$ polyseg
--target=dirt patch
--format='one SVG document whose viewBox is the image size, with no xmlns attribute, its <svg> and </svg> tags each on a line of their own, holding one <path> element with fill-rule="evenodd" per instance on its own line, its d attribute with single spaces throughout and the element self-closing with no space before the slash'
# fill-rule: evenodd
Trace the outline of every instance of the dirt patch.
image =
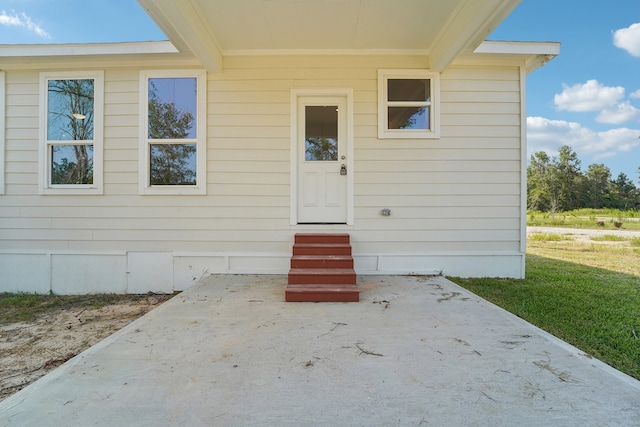
<svg viewBox="0 0 640 427">
<path fill-rule="evenodd" d="M 150 295 L 143 298 L 126 299 L 99 307 L 72 307 L 53 309 L 40 314 L 31 322 L 16 322 L 0 326 L 0 401 L 15 393 L 83 351 L 102 340 L 149 311 L 169 299 L 172 295 Z"/>
</svg>

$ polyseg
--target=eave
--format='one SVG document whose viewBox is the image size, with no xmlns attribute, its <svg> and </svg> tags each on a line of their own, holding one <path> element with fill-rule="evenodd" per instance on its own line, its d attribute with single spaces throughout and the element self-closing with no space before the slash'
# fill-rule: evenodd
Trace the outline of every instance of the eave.
<svg viewBox="0 0 640 427">
<path fill-rule="evenodd" d="M 497 61 L 510 61 L 522 63 L 527 74 L 544 65 L 560 54 L 560 43 L 556 42 L 526 42 L 504 41 L 485 41 L 476 48 L 473 52 L 472 56 L 478 59 Z"/>
<path fill-rule="evenodd" d="M 198 60 L 189 52 L 180 52 L 170 41 L 162 41 L 158 42 L 101 43 L 89 44 L 51 44 L 29 45 L 0 45 L 0 69 L 37 69 L 45 66 L 49 68 L 62 69 L 76 66 L 80 64 L 84 66 L 90 65 L 101 66 L 107 63 L 111 66 L 139 66 L 141 61 L 150 66 L 176 65 L 187 66 L 201 66 Z"/>
<path fill-rule="evenodd" d="M 405 22 L 397 19 L 391 21 L 388 15 L 384 15 L 391 3 L 345 0 L 341 2 L 316 0 L 287 3 L 287 9 L 280 9 L 285 13 L 294 9 L 302 11 L 298 16 L 291 12 L 289 18 L 278 17 L 277 37 L 270 38 L 271 33 L 258 31 L 257 26 L 266 31 L 268 17 L 259 16 L 260 7 L 268 9 L 284 0 L 254 0 L 245 2 L 218 0 L 186 0 L 178 2 L 173 0 L 138 0 L 139 4 L 181 52 L 190 51 L 209 72 L 223 72 L 225 56 L 250 55 L 335 55 L 418 54 L 425 56 L 425 61 L 433 71 L 442 71 L 460 55 L 466 51 L 475 49 L 518 4 L 521 0 L 450 0 L 446 3 L 409 0 L 394 0 L 393 5 L 404 12 L 408 21 L 415 16 L 407 15 L 403 6 L 426 7 L 442 13 L 435 16 L 425 16 L 434 28 L 428 39 L 405 34 L 405 43 L 399 37 L 392 46 L 383 46 L 362 36 L 358 38 L 353 35 L 364 27 L 372 28 L 371 22 L 385 22 L 385 34 L 395 34 L 404 30 Z M 352 20 L 341 19 L 337 22 L 323 21 L 318 17 L 318 32 L 330 27 L 341 34 L 345 34 L 344 39 L 327 40 L 325 44 L 316 42 L 323 37 L 312 28 L 307 31 L 296 31 L 296 17 L 308 17 L 308 13 L 319 5 L 335 8 L 344 7 L 346 12 L 352 13 Z M 283 43 L 282 40 L 296 40 L 316 33 L 315 41 L 304 46 Z M 244 35 L 248 30 L 260 43 L 257 49 Z M 215 21 L 211 15 L 224 16 L 227 21 Z M 368 26 L 362 23 L 366 14 Z M 234 20 L 230 30 L 228 20 Z M 345 25 L 332 28 L 330 24 Z M 377 33 L 368 34 L 379 34 L 382 27 L 377 27 Z M 419 27 L 410 27 L 416 31 Z"/>
</svg>

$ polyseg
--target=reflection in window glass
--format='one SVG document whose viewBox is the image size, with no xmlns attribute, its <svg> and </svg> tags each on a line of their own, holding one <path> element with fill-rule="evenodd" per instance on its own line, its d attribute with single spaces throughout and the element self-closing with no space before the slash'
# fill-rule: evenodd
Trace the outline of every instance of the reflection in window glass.
<svg viewBox="0 0 640 427">
<path fill-rule="evenodd" d="M 149 122 L 148 135 L 149 139 L 191 139 L 196 138 L 197 92 L 197 80 L 194 76 L 183 78 L 150 78 L 148 82 L 149 97 L 148 102 L 148 116 Z"/>
<path fill-rule="evenodd" d="M 388 109 L 389 129 L 418 129 L 422 130 L 429 129 L 429 107 L 389 107 Z"/>
<path fill-rule="evenodd" d="M 150 144 L 150 185 L 196 185 L 196 144 Z"/>
<path fill-rule="evenodd" d="M 94 79 L 66 79 L 64 80 L 48 80 L 47 107 L 47 139 L 51 141 L 56 140 L 60 141 L 73 140 L 93 140 L 94 110 Z"/>
<path fill-rule="evenodd" d="M 338 141 L 337 137 L 338 131 L 338 106 L 305 106 L 305 161 L 338 161 Z"/>
<path fill-rule="evenodd" d="M 74 184 L 93 184 L 93 145 L 53 145 L 51 148 L 51 184 L 57 185 Z"/>
<path fill-rule="evenodd" d="M 421 102 L 430 101 L 430 79 L 388 79 L 388 100 L 393 102 L 397 101 L 402 102 L 414 101 Z"/>
</svg>

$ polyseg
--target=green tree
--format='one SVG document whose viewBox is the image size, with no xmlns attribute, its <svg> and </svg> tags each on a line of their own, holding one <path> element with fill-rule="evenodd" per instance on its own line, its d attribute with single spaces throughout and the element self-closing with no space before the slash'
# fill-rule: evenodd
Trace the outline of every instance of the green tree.
<svg viewBox="0 0 640 427">
<path fill-rule="evenodd" d="M 609 168 L 603 164 L 590 164 L 585 173 L 585 187 L 584 207 L 588 207 L 596 209 L 606 207 L 610 207 L 610 187 L 611 173 Z"/>
<path fill-rule="evenodd" d="M 582 173 L 580 167 L 580 161 L 575 151 L 573 151 L 569 146 L 565 145 L 560 148 L 558 157 L 554 157 L 552 163 L 552 168 L 554 176 L 554 181 L 558 188 L 558 206 L 559 210 L 564 211 L 571 210 L 580 207 L 580 193 L 582 185 Z"/>
<path fill-rule="evenodd" d="M 635 204 L 636 188 L 632 180 L 627 177 L 627 175 L 621 172 L 615 180 L 611 181 L 612 205 L 611 207 L 624 210 L 635 208 Z"/>
<path fill-rule="evenodd" d="M 527 169 L 527 203 L 528 209 L 534 210 L 547 211 L 551 208 L 550 179 L 550 163 L 551 159 L 547 153 L 542 150 L 531 155 L 530 160 L 530 164 Z"/>
</svg>

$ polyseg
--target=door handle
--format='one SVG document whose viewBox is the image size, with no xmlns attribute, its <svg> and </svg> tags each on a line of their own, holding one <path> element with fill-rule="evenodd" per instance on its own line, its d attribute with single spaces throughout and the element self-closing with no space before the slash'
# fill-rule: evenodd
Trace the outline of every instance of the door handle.
<svg viewBox="0 0 640 427">
<path fill-rule="evenodd" d="M 345 164 L 342 164 L 340 168 L 340 175 L 347 175 L 347 169 Z"/>
</svg>

